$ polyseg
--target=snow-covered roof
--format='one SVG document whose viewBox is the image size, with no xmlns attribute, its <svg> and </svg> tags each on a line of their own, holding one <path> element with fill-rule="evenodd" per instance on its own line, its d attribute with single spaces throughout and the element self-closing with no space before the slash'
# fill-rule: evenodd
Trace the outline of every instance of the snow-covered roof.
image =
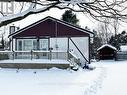
<svg viewBox="0 0 127 95">
<path fill-rule="evenodd" d="M 99 49 L 98 47 L 97 51 L 98 51 L 105 47 L 108 47 L 114 49 L 112 50 L 117 50 L 114 46 L 107 44 L 102 45 Z"/>
<path fill-rule="evenodd" d="M 127 51 L 127 45 L 122 45 L 121 47 L 120 45 L 120 50 L 123 51 Z"/>
</svg>

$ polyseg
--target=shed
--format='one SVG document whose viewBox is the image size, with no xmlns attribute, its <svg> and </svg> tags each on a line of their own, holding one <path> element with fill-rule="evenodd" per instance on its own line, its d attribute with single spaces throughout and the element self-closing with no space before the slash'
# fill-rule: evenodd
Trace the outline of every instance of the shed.
<svg viewBox="0 0 127 95">
<path fill-rule="evenodd" d="M 98 47 L 97 51 L 99 59 L 100 60 L 109 60 L 117 58 L 116 57 L 116 53 L 117 49 L 113 46 L 108 44 L 106 44 L 102 45 L 99 49 Z"/>
</svg>

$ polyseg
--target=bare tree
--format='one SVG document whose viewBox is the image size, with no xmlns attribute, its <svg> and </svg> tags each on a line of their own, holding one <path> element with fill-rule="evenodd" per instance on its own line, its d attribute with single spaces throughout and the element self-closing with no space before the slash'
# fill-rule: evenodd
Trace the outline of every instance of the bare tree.
<svg viewBox="0 0 127 95">
<path fill-rule="evenodd" d="M 117 18 L 115 19 L 114 19 L 112 24 L 111 24 L 114 30 L 115 35 L 117 35 L 117 34 L 119 30 L 119 26 L 120 24 Z"/>
<path fill-rule="evenodd" d="M 14 10 L 18 10 L 18 12 L 16 12 L 12 15 L 7 15 L 5 16 L 2 11 L 0 12 L 2 16 L 1 15 L 0 22 L 0 26 L 6 25 L 12 22 L 14 22 L 23 19 L 29 15 L 44 12 L 51 9 L 51 8 L 68 9 L 72 10 L 76 12 L 83 12 L 84 14 L 88 14 L 92 17 L 97 20 L 102 21 L 101 19 L 104 18 L 117 18 L 118 20 L 127 21 L 124 19 L 127 19 L 127 0 L 26 0 L 29 2 L 17 2 L 20 1 L 26 1 L 24 0 L 0 0 L 1 2 L 4 1 L 12 1 L 16 4 L 20 4 L 20 8 Z"/>
<path fill-rule="evenodd" d="M 103 44 L 109 43 L 108 42 L 114 31 L 111 31 L 112 27 L 111 26 L 110 20 L 112 19 L 104 19 L 102 24 L 102 22 L 101 21 L 98 25 L 98 34 L 97 34 L 99 38 L 101 38 Z"/>
</svg>

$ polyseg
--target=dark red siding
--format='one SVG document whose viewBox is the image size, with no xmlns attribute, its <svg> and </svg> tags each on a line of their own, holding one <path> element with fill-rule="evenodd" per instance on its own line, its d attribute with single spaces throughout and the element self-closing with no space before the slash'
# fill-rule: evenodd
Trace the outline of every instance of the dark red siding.
<svg viewBox="0 0 127 95">
<path fill-rule="evenodd" d="M 67 25 L 67 23 L 65 26 L 65 23 L 60 22 L 56 20 L 48 19 L 45 20 L 41 22 L 36 24 L 37 25 L 32 25 L 23 29 L 22 29 L 17 32 L 18 33 L 14 35 L 13 38 L 24 37 L 43 37 L 47 36 L 52 37 L 78 37 L 89 36 L 89 34 L 84 31 L 79 29 L 72 26 Z"/>
</svg>

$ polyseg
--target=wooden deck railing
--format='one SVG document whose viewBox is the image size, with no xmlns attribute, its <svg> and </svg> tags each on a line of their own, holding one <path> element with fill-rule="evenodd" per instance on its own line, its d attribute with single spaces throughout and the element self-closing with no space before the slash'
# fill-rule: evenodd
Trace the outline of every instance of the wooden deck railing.
<svg viewBox="0 0 127 95">
<path fill-rule="evenodd" d="M 0 54 L 6 54 L 10 57 L 12 58 L 10 59 L 67 59 L 68 57 L 67 58 L 68 55 L 66 51 L 52 51 L 54 50 L 50 51 L 36 51 L 33 50 L 29 51 L 0 51 Z"/>
<path fill-rule="evenodd" d="M 48 60 L 57 59 L 61 59 L 68 60 L 71 64 L 69 65 L 76 66 L 74 65 L 79 65 L 80 63 L 80 59 L 75 55 L 71 52 L 61 51 L 52 51 L 54 50 L 50 51 L 38 51 L 33 50 L 29 51 L 0 51 L 0 54 L 7 54 L 8 55 L 10 59 L 32 59 L 30 60 L 35 59 L 50 59 Z"/>
<path fill-rule="evenodd" d="M 81 65 L 80 62 L 80 58 L 79 58 L 71 52 L 69 52 L 68 55 L 68 60 L 71 64 L 69 65 L 74 66 Z"/>
</svg>

